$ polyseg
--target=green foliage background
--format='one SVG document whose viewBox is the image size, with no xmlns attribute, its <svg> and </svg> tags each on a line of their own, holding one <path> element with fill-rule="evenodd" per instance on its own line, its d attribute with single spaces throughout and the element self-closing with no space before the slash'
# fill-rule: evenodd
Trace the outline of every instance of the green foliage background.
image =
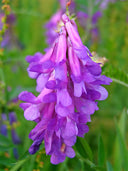
<svg viewBox="0 0 128 171">
<path fill-rule="evenodd" d="M 50 160 L 49 156 L 46 156 L 44 150 L 44 145 L 41 146 L 40 151 L 34 155 L 30 156 L 27 151 L 32 142 L 28 137 L 30 130 L 34 127 L 33 123 L 24 119 L 23 112 L 17 105 L 14 109 L 16 112 L 20 126 L 16 129 L 23 143 L 17 146 L 20 157 L 18 161 L 15 160 L 12 151 L 13 145 L 11 142 L 11 136 L 7 139 L 0 135 L 0 171 L 5 170 L 6 167 L 11 171 L 37 171 L 41 170 L 72 171 L 91 171 L 95 170 L 112 171 L 128 171 L 128 96 L 128 35 L 128 1 L 117 1 L 118 2 L 109 5 L 107 9 L 103 10 L 103 15 L 98 24 L 101 40 L 97 43 L 91 45 L 89 39 L 86 40 L 85 45 L 87 45 L 91 51 L 96 51 L 101 56 L 105 56 L 109 61 L 103 68 L 103 73 L 112 78 L 113 82 L 110 86 L 106 86 L 110 96 L 105 101 L 99 102 L 99 111 L 96 111 L 94 115 L 92 115 L 92 121 L 89 125 L 90 131 L 86 134 L 84 139 L 78 138 L 77 142 L 74 148 L 76 152 L 76 156 L 73 160 L 67 158 L 65 162 L 56 166 L 50 164 Z M 14 29 L 17 36 L 25 48 L 21 50 L 15 49 L 11 51 L 5 50 L 4 56 L 2 58 L 2 65 L 1 67 L 4 73 L 4 79 L 6 86 L 10 86 L 12 88 L 11 92 L 7 94 L 6 101 L 7 101 L 17 96 L 22 90 L 28 90 L 35 93 L 35 80 L 29 79 L 26 69 L 28 65 L 25 61 L 26 55 L 32 55 L 38 51 L 44 53 L 43 49 L 47 47 L 45 40 L 45 32 L 44 25 L 56 11 L 59 6 L 56 0 L 12 0 L 10 4 L 12 11 L 17 16 L 17 21 Z M 81 4 L 87 5 L 93 12 L 97 10 L 99 6 L 95 6 L 93 0 L 91 2 L 91 7 L 87 0 L 76 0 L 78 10 L 81 9 L 80 3 Z M 87 33 L 80 29 L 79 29 L 81 37 L 84 37 Z M 10 157 L 6 158 L 4 155 L 4 151 L 9 151 Z M 15 65 L 16 72 L 12 72 Z M 1 71 L 0 77 L 3 79 L 3 75 Z"/>
</svg>

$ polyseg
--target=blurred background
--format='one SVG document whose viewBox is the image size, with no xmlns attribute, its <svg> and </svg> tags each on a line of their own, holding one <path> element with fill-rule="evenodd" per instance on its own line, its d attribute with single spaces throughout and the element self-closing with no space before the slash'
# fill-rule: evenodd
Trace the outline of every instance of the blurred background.
<svg viewBox="0 0 128 171">
<path fill-rule="evenodd" d="M 74 148 L 78 155 L 72 159 L 67 158 L 65 162 L 56 166 L 51 164 L 50 163 L 50 157 L 45 155 L 44 144 L 36 154 L 31 156 L 28 154 L 28 150 L 32 142 L 28 137 L 30 130 L 34 127 L 34 123 L 30 121 L 26 121 L 24 117 L 23 112 L 19 107 L 19 103 L 17 97 L 20 92 L 24 90 L 30 91 L 36 94 L 35 89 L 36 81 L 28 77 L 27 69 L 28 64 L 25 60 L 26 55 L 33 55 L 37 52 L 45 53 L 44 49 L 48 47 L 46 40 L 46 32 L 45 25 L 60 7 L 59 1 L 55 0 L 10 0 L 9 4 L 11 9 L 10 18 L 8 16 L 8 30 L 3 38 L 1 45 L 0 64 L 0 171 L 5 170 L 18 171 L 28 171 L 55 170 L 60 171 L 67 170 L 72 171 L 83 170 L 91 171 L 95 170 L 122 171 L 128 171 L 128 99 L 128 19 L 128 1 L 126 0 L 109 1 L 91 0 L 76 0 L 74 11 L 77 15 L 76 21 L 80 35 L 84 43 L 97 58 L 101 57 L 105 57 L 105 63 L 102 69 L 104 74 L 105 74 L 114 80 L 110 86 L 105 86 L 109 93 L 108 99 L 99 103 L 99 111 L 97 111 L 91 116 L 92 121 L 89 125 L 89 132 L 86 134 L 84 139 L 78 138 L 77 142 Z M 81 23 L 79 19 L 79 10 L 87 14 L 87 18 Z M 100 15 L 95 18 L 97 11 Z M 0 14 L 0 18 L 3 13 L 1 9 Z M 0 7 L 3 5 L 1 0 Z"/>
</svg>

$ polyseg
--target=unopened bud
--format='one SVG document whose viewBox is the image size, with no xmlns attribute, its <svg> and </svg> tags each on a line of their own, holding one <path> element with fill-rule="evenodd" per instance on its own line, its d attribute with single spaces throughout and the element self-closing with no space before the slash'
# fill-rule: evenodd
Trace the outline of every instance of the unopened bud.
<svg viewBox="0 0 128 171">
<path fill-rule="evenodd" d="M 66 5 L 68 8 L 71 4 L 71 0 L 69 0 Z"/>
</svg>

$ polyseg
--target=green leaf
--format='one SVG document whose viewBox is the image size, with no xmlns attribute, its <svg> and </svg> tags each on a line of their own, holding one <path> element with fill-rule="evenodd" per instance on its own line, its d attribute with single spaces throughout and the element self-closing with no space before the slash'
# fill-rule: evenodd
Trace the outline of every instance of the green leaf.
<svg viewBox="0 0 128 171">
<path fill-rule="evenodd" d="M 15 148 L 13 147 L 15 146 L 9 138 L 1 134 L 0 135 L 0 151 L 7 151 L 11 149 L 11 148 Z"/>
<path fill-rule="evenodd" d="M 34 166 L 36 159 L 36 155 L 37 154 L 33 155 L 30 157 L 30 161 L 31 165 L 29 166 L 28 171 L 30 171 L 34 170 Z M 27 163 L 26 162 L 26 164 L 27 164 Z"/>
<path fill-rule="evenodd" d="M 120 150 L 119 143 L 117 137 L 116 138 L 116 139 L 114 147 L 114 170 L 116 171 L 120 171 L 122 167 L 121 164 L 120 154 Z"/>
<path fill-rule="evenodd" d="M 122 134 L 121 130 L 117 123 L 117 120 L 115 123 L 116 126 L 117 138 L 119 144 L 120 152 L 121 156 L 120 154 L 122 162 L 122 167 L 123 165 L 124 170 L 128 170 L 128 152 L 126 146 L 125 141 Z"/>
<path fill-rule="evenodd" d="M 1 67 L 0 70 L 0 80 L 4 82 L 5 82 L 4 73 Z"/>
<path fill-rule="evenodd" d="M 79 160 L 83 161 L 92 168 L 96 168 L 97 166 L 91 161 L 86 158 L 82 157 L 79 152 L 76 152 L 76 155 Z"/>
<path fill-rule="evenodd" d="M 83 0 L 76 0 L 76 3 L 79 4 L 86 5 L 87 6 L 88 5 L 87 1 Z"/>
<path fill-rule="evenodd" d="M 122 170 L 122 159 L 120 159 L 121 154 L 119 140 L 118 142 L 118 137 L 116 137 L 115 147 L 114 160 L 114 170 L 118 171 Z M 126 122 L 126 112 L 124 109 L 123 111 L 120 118 L 118 125 L 122 135 L 123 139 L 125 138 L 125 134 Z"/>
<path fill-rule="evenodd" d="M 126 115 L 126 109 L 124 109 L 121 115 L 119 122 L 119 128 L 123 137 L 123 139 L 125 139 L 126 127 L 126 118 L 127 120 Z"/>
<path fill-rule="evenodd" d="M 13 163 L 14 161 L 9 158 L 7 158 L 3 156 L 1 157 L 0 158 L 0 164 L 6 166 L 13 166 L 14 164 Z"/>
<path fill-rule="evenodd" d="M 114 160 L 114 170 L 119 171 L 122 169 L 122 160 L 120 158 L 121 154 L 119 140 L 118 142 L 118 137 L 116 137 L 115 147 Z M 126 127 L 126 110 L 123 110 L 123 111 L 120 118 L 118 125 L 122 135 L 123 139 L 125 139 L 125 133 L 126 129 L 125 131 Z"/>
<path fill-rule="evenodd" d="M 122 70 L 112 66 L 108 66 L 108 68 L 107 66 L 103 73 L 104 74 L 109 77 L 114 81 L 112 82 L 115 82 L 122 85 L 126 87 L 128 87 L 128 74 L 126 73 Z"/>
<path fill-rule="evenodd" d="M 19 160 L 22 160 L 30 156 L 30 154 L 28 150 L 25 152 L 25 153 L 20 156 Z"/>
<path fill-rule="evenodd" d="M 14 164 L 16 165 L 9 170 L 11 171 L 16 171 L 30 158 L 26 158 L 26 159 L 21 160 Z"/>
<path fill-rule="evenodd" d="M 0 135 L 0 145 L 12 145 L 13 144 L 10 139 L 9 139 L 5 136 L 1 134 Z"/>
<path fill-rule="evenodd" d="M 83 157 L 87 157 L 87 155 L 92 162 L 93 159 L 93 154 L 91 149 L 88 143 L 87 142 L 84 138 L 79 138 L 78 136 L 77 140 L 76 147 L 78 151 Z"/>
<path fill-rule="evenodd" d="M 101 137 L 102 136 L 99 136 L 98 145 L 98 164 L 99 166 L 103 166 L 104 165 L 105 157 L 105 153 L 103 141 Z"/>
<path fill-rule="evenodd" d="M 111 163 L 107 161 L 107 171 L 113 171 L 113 169 Z"/>
<path fill-rule="evenodd" d="M 62 163 L 58 169 L 59 170 L 60 169 L 62 171 L 68 170 L 68 165 L 67 164 L 68 158 L 66 158 L 66 160 Z"/>
<path fill-rule="evenodd" d="M 15 147 L 13 146 L 15 145 L 0 145 L 0 151 L 7 151 Z"/>
</svg>

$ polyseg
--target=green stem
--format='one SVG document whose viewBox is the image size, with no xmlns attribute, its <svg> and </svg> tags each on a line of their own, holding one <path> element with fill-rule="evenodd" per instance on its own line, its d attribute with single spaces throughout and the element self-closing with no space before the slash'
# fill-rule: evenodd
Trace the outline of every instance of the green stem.
<svg viewBox="0 0 128 171">
<path fill-rule="evenodd" d="M 94 163 L 87 159 L 82 157 L 82 156 L 78 154 L 80 153 L 76 153 L 76 155 L 79 159 L 83 161 L 87 164 L 92 168 L 95 168 L 96 166 Z"/>
<path fill-rule="evenodd" d="M 3 70 L 4 69 L 0 68 L 0 72 L 1 80 L 4 84 L 5 83 L 5 79 Z"/>
<path fill-rule="evenodd" d="M 9 171 L 17 171 L 29 158 L 30 157 L 27 158 L 17 162 L 16 164 L 15 162 L 15 166 L 11 168 L 11 170 Z"/>
<path fill-rule="evenodd" d="M 128 84 L 126 83 L 124 83 L 124 82 L 114 78 L 110 78 L 115 82 L 128 88 Z"/>
</svg>

